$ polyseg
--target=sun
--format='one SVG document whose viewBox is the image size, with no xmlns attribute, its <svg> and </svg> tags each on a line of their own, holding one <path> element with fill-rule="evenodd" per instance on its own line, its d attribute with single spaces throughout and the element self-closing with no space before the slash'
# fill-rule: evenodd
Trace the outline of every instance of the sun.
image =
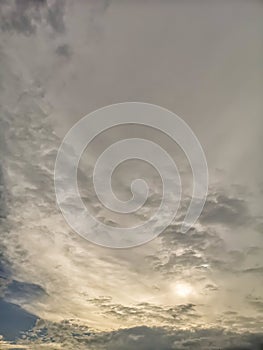
<svg viewBox="0 0 263 350">
<path fill-rule="evenodd" d="M 191 285 L 187 283 L 180 282 L 175 285 L 175 291 L 177 295 L 184 298 L 190 296 L 192 293 L 193 295 L 193 289 Z"/>
</svg>

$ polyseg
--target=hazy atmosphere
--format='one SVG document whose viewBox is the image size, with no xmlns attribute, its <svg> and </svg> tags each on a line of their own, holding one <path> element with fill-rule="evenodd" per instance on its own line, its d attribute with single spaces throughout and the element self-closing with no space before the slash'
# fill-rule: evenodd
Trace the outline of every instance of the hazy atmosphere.
<svg viewBox="0 0 263 350">
<path fill-rule="evenodd" d="M 28 349 L 187 350 L 192 349 L 213 350 L 263 350 L 263 169 L 262 165 L 263 133 L 263 77 L 262 73 L 263 51 L 263 2 L 259 0 L 194 0 L 185 1 L 177 0 L 0 0 L 0 310 L 0 349 Z M 111 104 L 134 101 L 151 103 L 168 109 L 182 118 L 193 130 L 204 150 L 209 172 L 208 194 L 202 214 L 188 232 L 182 234 L 179 229 L 187 210 L 193 185 L 191 169 L 181 149 L 164 134 L 146 127 L 133 125 L 113 128 L 95 138 L 82 155 L 78 176 L 80 192 L 86 205 L 99 220 L 113 226 L 133 226 L 153 213 L 160 200 L 160 180 L 154 168 L 134 159 L 117 169 L 112 183 L 117 196 L 129 199 L 131 180 L 141 177 L 148 179 L 150 194 L 144 209 L 130 215 L 112 213 L 101 204 L 89 182 L 96 158 L 112 143 L 130 137 L 146 138 L 158 143 L 175 159 L 182 180 L 182 198 L 176 218 L 157 238 L 142 246 L 126 249 L 112 249 L 98 246 L 80 237 L 65 221 L 57 205 L 54 188 L 54 167 L 58 148 L 67 131 L 84 116 L 97 109 Z"/>
</svg>

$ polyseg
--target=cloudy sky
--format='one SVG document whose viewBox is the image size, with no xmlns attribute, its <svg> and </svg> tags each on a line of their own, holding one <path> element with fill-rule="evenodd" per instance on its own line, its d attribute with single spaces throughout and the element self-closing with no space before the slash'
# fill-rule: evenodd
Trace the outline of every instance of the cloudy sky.
<svg viewBox="0 0 263 350">
<path fill-rule="evenodd" d="M 0 250 L 0 336 L 0 349 L 120 349 L 124 350 L 213 349 L 263 349 L 263 229 L 262 202 L 263 188 L 262 145 L 262 115 L 263 1 L 155 0 L 65 0 L 0 0 L 0 219 L 1 223 Z M 141 127 L 119 128 L 99 137 L 85 153 L 81 162 L 80 181 L 85 202 L 100 220 L 119 225 L 122 219 L 106 211 L 86 183 L 95 158 L 111 143 L 128 136 L 148 138 L 157 142 L 177 160 L 184 187 L 181 207 L 175 221 L 156 239 L 140 247 L 120 250 L 103 248 L 86 241 L 70 229 L 57 207 L 54 190 L 53 173 L 57 150 L 65 133 L 86 114 L 106 105 L 126 101 L 142 101 L 166 107 L 184 119 L 196 134 L 206 154 L 209 171 L 209 191 L 203 213 L 191 230 L 184 234 L 180 233 L 180 226 L 188 205 L 192 179 L 190 169 L 179 148 L 165 136 Z M 113 183 L 117 194 L 125 197 L 133 176 L 148 175 L 153 195 L 144 210 L 147 216 L 154 209 L 158 200 L 159 183 L 153 170 L 131 161 L 131 165 L 119 170 Z M 142 212 L 124 219 L 127 226 L 142 219 Z"/>
</svg>

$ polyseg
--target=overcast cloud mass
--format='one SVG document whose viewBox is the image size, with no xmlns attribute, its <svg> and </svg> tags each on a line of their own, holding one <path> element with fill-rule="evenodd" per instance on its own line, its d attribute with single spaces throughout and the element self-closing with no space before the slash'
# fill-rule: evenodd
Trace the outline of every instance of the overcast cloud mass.
<svg viewBox="0 0 263 350">
<path fill-rule="evenodd" d="M 263 240 L 262 123 L 263 2 L 254 0 L 223 1 L 115 0 L 0 0 L 0 233 L 0 336 L 0 349 L 91 349 L 186 350 L 190 349 L 263 350 Z M 183 183 L 183 198 L 176 220 L 156 239 L 141 247 L 123 250 L 101 248 L 86 241 L 70 230 L 57 207 L 54 194 L 53 171 L 57 150 L 64 135 L 75 122 L 97 108 L 124 101 L 140 101 L 156 104 L 175 112 L 188 123 L 197 136 L 205 151 L 210 175 L 207 201 L 199 221 L 185 234 L 180 233 L 180 227 L 188 206 L 192 185 L 191 171 L 181 150 L 164 135 L 141 127 L 119 127 L 99 136 L 85 153 L 80 163 L 79 182 L 84 202 L 102 222 L 131 225 L 141 221 L 154 210 L 160 199 L 158 176 L 149 166 L 134 162 L 116 170 L 113 187 L 120 197 L 128 198 L 131 179 L 143 176 L 149 179 L 151 195 L 143 210 L 129 217 L 114 215 L 103 207 L 87 182 L 97 156 L 111 143 L 126 137 L 145 137 L 157 142 L 176 159 Z"/>
</svg>

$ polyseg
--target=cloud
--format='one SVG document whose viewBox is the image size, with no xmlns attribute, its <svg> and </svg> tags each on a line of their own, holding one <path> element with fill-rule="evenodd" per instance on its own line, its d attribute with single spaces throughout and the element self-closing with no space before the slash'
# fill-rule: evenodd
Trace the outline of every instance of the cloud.
<svg viewBox="0 0 263 350">
<path fill-rule="evenodd" d="M 35 343 L 40 349 L 42 344 L 51 344 L 56 348 L 63 344 L 63 349 L 67 350 L 71 350 L 75 349 L 80 350 L 88 349 L 95 350 L 136 350 L 190 350 L 194 349 L 199 350 L 216 350 L 220 349 L 225 350 L 243 349 L 250 350 L 262 350 L 263 338 L 261 333 L 255 334 L 252 333 L 240 334 L 232 332 L 227 332 L 222 329 L 217 328 L 186 330 L 174 330 L 170 328 L 140 326 L 131 328 L 121 329 L 111 332 L 92 332 L 89 328 L 72 321 L 65 321 L 61 323 L 51 323 L 43 320 L 38 320 L 36 327 L 25 336 L 22 344 L 26 345 L 29 344 L 33 349 Z"/>
<path fill-rule="evenodd" d="M 46 0 L 11 0 L 9 1 L 1 0 L 0 5 L 0 27 L 2 31 L 7 32 L 20 33 L 26 35 L 35 34 L 39 25 L 46 25 L 55 32 L 62 33 L 65 31 L 64 14 L 64 0 L 56 0 L 51 2 Z"/>
<path fill-rule="evenodd" d="M 53 30 L 59 33 L 63 33 L 65 31 L 64 14 L 64 0 L 60 0 L 59 2 L 58 0 L 54 2 L 53 6 L 48 7 L 47 16 L 47 21 Z"/>
<path fill-rule="evenodd" d="M 141 327 L 137 327 L 132 329 L 120 331 L 114 333 L 105 348 L 117 350 L 117 349 L 134 350 L 132 349 L 151 350 L 188 349 L 212 350 L 227 349 L 229 345 L 231 348 L 242 349 L 244 343 L 247 349 L 252 350 L 261 350 L 260 346 L 262 346 L 262 339 L 260 335 L 251 336 L 241 336 L 229 333 L 228 334 L 221 330 L 212 329 L 196 330 L 191 332 L 189 331 L 179 331 L 175 332 L 168 329 Z M 234 346 L 230 346 L 230 344 L 237 344 Z"/>
<path fill-rule="evenodd" d="M 0 3 L 0 24 L 4 45 L 0 47 L 1 73 L 1 129 L 4 135 L 1 139 L 1 154 L 5 159 L 6 180 L 1 182 L 1 222 L 4 232 L 1 236 L 1 248 L 12 267 L 10 278 L 20 282 L 12 282 L 7 295 L 18 302 L 25 303 L 36 314 L 47 317 L 49 322 L 57 319 L 74 318 L 77 324 L 57 323 L 48 325 L 50 342 L 59 342 L 72 348 L 116 349 L 212 349 L 260 347 L 260 337 L 226 334 L 222 331 L 195 330 L 196 323 L 220 325 L 230 328 L 255 331 L 262 328 L 261 302 L 255 294 L 262 292 L 262 240 L 252 234 L 252 223 L 256 216 L 250 212 L 251 198 L 240 186 L 238 194 L 228 191 L 233 182 L 245 179 L 246 191 L 255 169 L 252 160 L 260 164 L 261 147 L 256 148 L 260 129 L 256 111 L 260 103 L 259 93 L 258 68 L 261 64 L 259 49 L 261 40 L 260 8 L 249 2 L 239 9 L 233 22 L 232 5 L 201 2 L 191 4 L 155 1 L 149 6 L 148 2 L 114 2 L 103 17 L 108 1 L 1 1 Z M 69 229 L 56 208 L 53 187 L 53 167 L 59 140 L 54 131 L 61 135 L 77 118 L 98 107 L 122 100 L 141 100 L 159 104 L 179 113 L 195 130 L 207 153 L 211 173 L 216 166 L 233 172 L 228 179 L 223 171 L 210 179 L 220 182 L 223 190 L 212 184 L 204 213 L 197 225 L 185 235 L 180 233 L 181 218 L 175 223 L 170 225 L 160 238 L 141 248 L 119 252 L 100 249 L 84 241 Z M 187 300 L 180 300 L 174 286 L 180 279 L 190 284 L 194 292 Z M 192 332 L 151 327 L 119 328 L 137 326 L 146 324 L 154 326 L 192 327 Z M 108 218 L 95 202 L 95 198 L 88 193 L 88 202 L 103 220 Z M 92 333 L 83 323 L 106 330 L 110 327 L 115 332 Z M 6 267 L 0 271 L 6 282 Z M 152 198 L 148 204 L 153 208 L 156 201 Z M 253 27 L 246 25 L 253 18 Z M 245 241 L 241 247 L 242 232 Z M 244 158 L 248 161 L 244 170 Z M 187 206 L 183 203 L 183 215 Z M 41 299 L 44 292 L 47 298 Z"/>
<path fill-rule="evenodd" d="M 40 286 L 35 284 L 22 282 L 14 280 L 12 280 L 7 286 L 4 295 L 4 299 L 10 302 L 23 304 L 24 303 L 29 303 L 33 300 L 36 299 L 40 300 L 46 294 L 44 289 Z"/>
<path fill-rule="evenodd" d="M 247 202 L 243 199 L 232 197 L 230 197 L 225 194 L 217 194 L 213 195 L 210 195 L 207 200 L 202 214 L 200 218 L 200 222 L 207 224 L 220 224 L 236 227 L 243 225 L 251 225 L 253 217 L 251 216 Z"/>
<path fill-rule="evenodd" d="M 6 196 L 6 190 L 4 180 L 4 173 L 3 175 L 2 165 L 0 161 L 0 219 L 1 221 L 6 218 L 7 213 Z"/>
<path fill-rule="evenodd" d="M 90 302 L 95 305 L 99 307 L 101 313 L 103 313 L 106 317 L 110 316 L 124 322 L 128 319 L 130 323 L 137 324 L 156 324 L 169 326 L 172 322 L 176 328 L 183 326 L 187 323 L 189 324 L 200 317 L 195 309 L 195 305 L 190 303 L 173 305 L 157 305 L 153 303 L 149 302 L 138 303 L 131 306 L 127 306 L 119 304 L 114 303 L 110 298 L 105 298 L 101 298 L 91 299 Z"/>
<path fill-rule="evenodd" d="M 57 47 L 55 51 L 58 56 L 63 56 L 67 58 L 69 58 L 71 55 L 71 50 L 69 46 L 70 45 L 64 44 L 62 44 Z"/>
</svg>

